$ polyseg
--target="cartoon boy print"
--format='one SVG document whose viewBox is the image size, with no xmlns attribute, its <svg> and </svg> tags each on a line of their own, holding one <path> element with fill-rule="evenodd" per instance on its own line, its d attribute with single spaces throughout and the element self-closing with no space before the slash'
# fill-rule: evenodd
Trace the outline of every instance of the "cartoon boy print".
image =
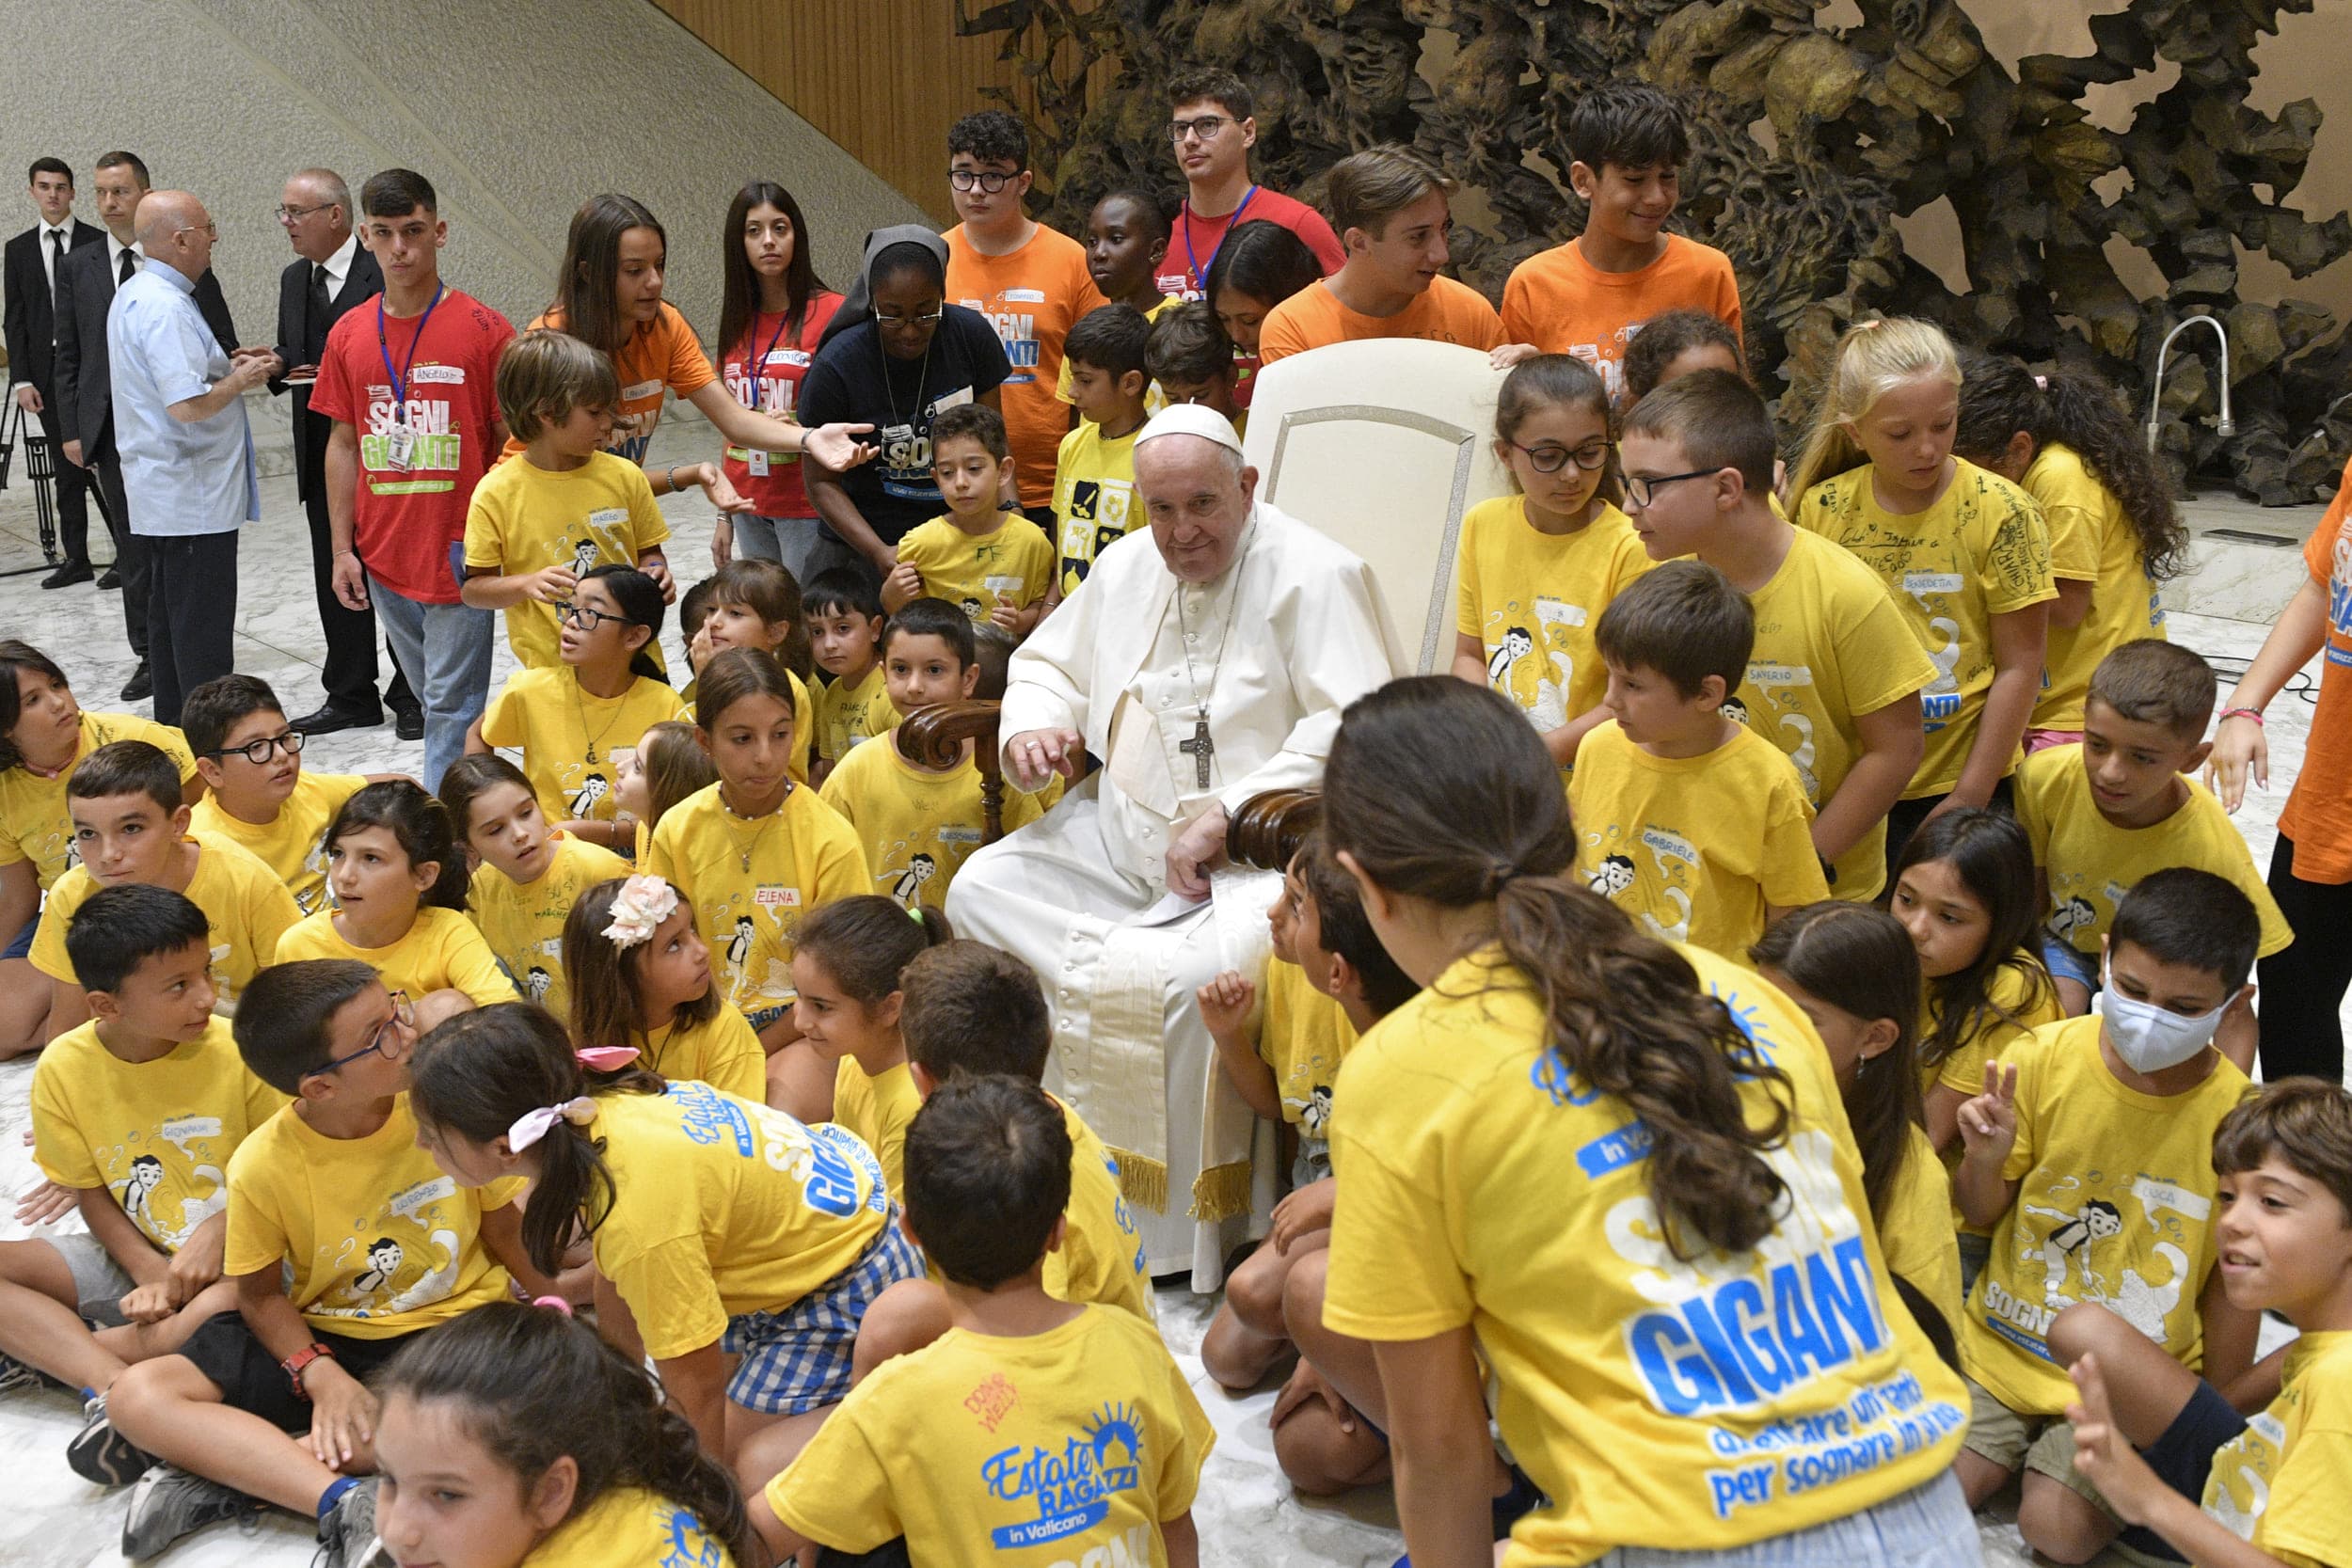
<svg viewBox="0 0 2352 1568">
<path fill-rule="evenodd" d="M 1534 650 L 1533 635 L 1524 626 L 1512 626 L 1507 630 L 1502 642 L 1488 659 L 1487 674 L 1490 687 L 1506 694 L 1511 690 L 1510 677 L 1515 664 Z"/>
<path fill-rule="evenodd" d="M 297 908 L 305 915 L 314 912 L 321 907 L 332 902 L 331 891 L 325 880 L 328 865 L 326 834 L 322 834 L 304 859 L 303 867 L 306 876 L 320 879 L 315 887 L 296 896 Z"/>
<path fill-rule="evenodd" d="M 167 1171 L 159 1158 L 143 1154 L 133 1158 L 121 1196 L 121 1205 L 127 1216 L 145 1227 L 151 1224 L 151 1196 L 163 1184 Z"/>
<path fill-rule="evenodd" d="M 2054 913 L 2050 922 L 2050 928 L 2058 938 L 2071 941 L 2073 932 L 2091 927 L 2096 917 L 2096 911 L 2089 901 L 2079 896 L 2070 896 Z"/>
<path fill-rule="evenodd" d="M 1750 722 L 1750 713 L 1744 702 L 1736 696 L 1725 698 L 1719 710 L 1723 716 L 1746 727 Z"/>
<path fill-rule="evenodd" d="M 2065 1288 L 2070 1258 L 2078 1261 L 2084 1280 L 2083 1299 L 2097 1299 L 2091 1280 L 2091 1250 L 2096 1243 L 2115 1237 L 2122 1231 L 2122 1214 L 2116 1204 L 2095 1198 L 2085 1203 L 2071 1218 L 2057 1213 L 2051 1216 L 2067 1219 L 2043 1242 L 2045 1301 L 2054 1307 L 2070 1303 Z M 2053 1212 L 2036 1209 L 2034 1212 L 2049 1214 Z"/>
<path fill-rule="evenodd" d="M 977 623 L 986 618 L 986 610 L 980 600 L 976 597 L 966 596 L 961 602 L 961 607 L 969 618 Z"/>
<path fill-rule="evenodd" d="M 1638 874 L 1636 863 L 1629 856 L 1613 853 L 1605 858 L 1588 879 L 1589 890 L 1605 897 L 1613 898 L 1633 887 Z"/>
<path fill-rule="evenodd" d="M 610 783 L 602 772 L 589 772 L 569 803 L 569 815 L 577 820 L 590 817 L 597 803 L 609 793 Z"/>
<path fill-rule="evenodd" d="M 1329 1085 L 1318 1084 L 1313 1087 L 1302 1111 L 1299 1123 L 1301 1136 L 1317 1139 L 1328 1138 L 1327 1131 L 1332 1103 L 1332 1092 Z"/>
<path fill-rule="evenodd" d="M 922 887 L 936 874 L 937 866 L 934 857 L 925 852 L 916 852 L 911 857 L 908 868 L 896 879 L 890 896 L 912 909 L 917 903 Z"/>
<path fill-rule="evenodd" d="M 534 1003 L 544 1005 L 551 985 L 551 975 L 544 966 L 532 965 L 528 969 L 525 979 L 524 988 L 528 999 Z"/>
<path fill-rule="evenodd" d="M 751 915 L 739 916 L 735 924 L 735 932 L 725 950 L 725 962 L 730 970 L 739 974 L 747 960 L 755 938 L 755 927 Z"/>
<path fill-rule="evenodd" d="M 368 1247 L 371 1268 L 354 1279 L 352 1290 L 357 1295 L 369 1296 L 389 1289 L 405 1258 L 405 1249 L 395 1239 L 381 1236 Z"/>
<path fill-rule="evenodd" d="M 571 569 L 576 578 L 582 578 L 599 563 L 601 553 L 600 546 L 593 537 L 580 541 L 576 546 Z"/>
</svg>

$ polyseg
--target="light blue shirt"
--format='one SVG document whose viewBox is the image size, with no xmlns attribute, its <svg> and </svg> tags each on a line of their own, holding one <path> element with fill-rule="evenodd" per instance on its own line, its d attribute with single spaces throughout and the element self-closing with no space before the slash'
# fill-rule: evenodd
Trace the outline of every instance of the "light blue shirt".
<svg viewBox="0 0 2352 1568">
<path fill-rule="evenodd" d="M 150 261 L 112 297 L 107 325 L 114 426 L 132 532 L 144 536 L 187 536 L 230 531 L 260 516 L 257 465 L 242 398 L 202 421 L 182 422 L 168 413 L 172 405 L 204 394 L 232 369 L 228 352 L 216 340 L 193 301 L 194 282 L 167 263 Z"/>
</svg>

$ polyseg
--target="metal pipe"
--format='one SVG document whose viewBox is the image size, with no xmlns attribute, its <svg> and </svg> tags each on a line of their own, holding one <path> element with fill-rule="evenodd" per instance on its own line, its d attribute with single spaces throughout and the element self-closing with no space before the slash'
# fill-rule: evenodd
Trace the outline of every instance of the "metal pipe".
<svg viewBox="0 0 2352 1568">
<path fill-rule="evenodd" d="M 2220 354 L 2219 413 L 2217 434 L 2225 440 L 2235 436 L 2235 427 L 2231 409 L 2231 383 L 2229 370 L 2229 343 L 2225 328 L 2217 317 L 2202 312 L 2185 317 L 2169 331 L 2160 346 L 2147 429 L 2147 443 L 2152 453 L 2157 448 L 2162 420 L 2161 398 L 2167 357 L 2174 341 L 2185 331 L 2201 324 L 2211 326 L 2218 341 Z"/>
</svg>

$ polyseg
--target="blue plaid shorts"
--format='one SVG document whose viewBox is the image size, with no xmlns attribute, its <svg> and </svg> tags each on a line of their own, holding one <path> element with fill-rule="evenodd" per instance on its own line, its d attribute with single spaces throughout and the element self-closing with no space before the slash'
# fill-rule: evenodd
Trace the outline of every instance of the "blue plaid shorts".
<svg viewBox="0 0 2352 1568">
<path fill-rule="evenodd" d="M 730 1402 L 764 1415 L 799 1415 L 839 1402 L 850 1389 L 855 1337 L 866 1310 L 882 1291 L 898 1280 L 924 1276 L 922 1256 L 899 1227 L 895 1203 L 881 1233 L 855 1263 L 782 1312 L 752 1312 L 731 1318 L 720 1342 L 723 1350 L 740 1358 L 726 1388 Z"/>
</svg>

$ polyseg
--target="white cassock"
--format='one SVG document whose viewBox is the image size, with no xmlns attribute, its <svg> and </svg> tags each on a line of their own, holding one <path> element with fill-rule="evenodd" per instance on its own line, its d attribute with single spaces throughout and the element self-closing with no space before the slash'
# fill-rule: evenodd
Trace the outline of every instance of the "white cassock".
<svg viewBox="0 0 2352 1568">
<path fill-rule="evenodd" d="M 1104 766 L 1039 821 L 976 853 L 955 879 L 947 907 L 958 932 L 1020 955 L 1041 977 L 1055 1018 L 1055 1051 L 1046 1086 L 1068 1101 L 1117 1156 L 1154 1274 L 1190 1268 L 1197 1290 L 1214 1290 L 1221 1279 L 1227 1221 L 1245 1222 L 1252 1204 L 1253 1117 L 1219 1069 L 1194 992 L 1224 969 L 1260 976 L 1269 948 L 1264 876 L 1218 872 L 1210 901 L 1177 911 L 1167 907 L 1166 851 L 1184 826 L 1216 802 L 1232 812 L 1263 790 L 1317 785 L 1344 705 L 1389 681 L 1403 664 L 1368 567 L 1343 546 L 1267 504 L 1258 503 L 1228 573 L 1209 584 L 1180 584 L 1143 529 L 1104 550 L 1085 582 L 1012 656 L 1000 725 L 1004 740 L 1034 729 L 1074 729 Z M 1211 746 L 1209 784 L 1200 785 L 1197 723 L 1204 701 Z"/>
</svg>

